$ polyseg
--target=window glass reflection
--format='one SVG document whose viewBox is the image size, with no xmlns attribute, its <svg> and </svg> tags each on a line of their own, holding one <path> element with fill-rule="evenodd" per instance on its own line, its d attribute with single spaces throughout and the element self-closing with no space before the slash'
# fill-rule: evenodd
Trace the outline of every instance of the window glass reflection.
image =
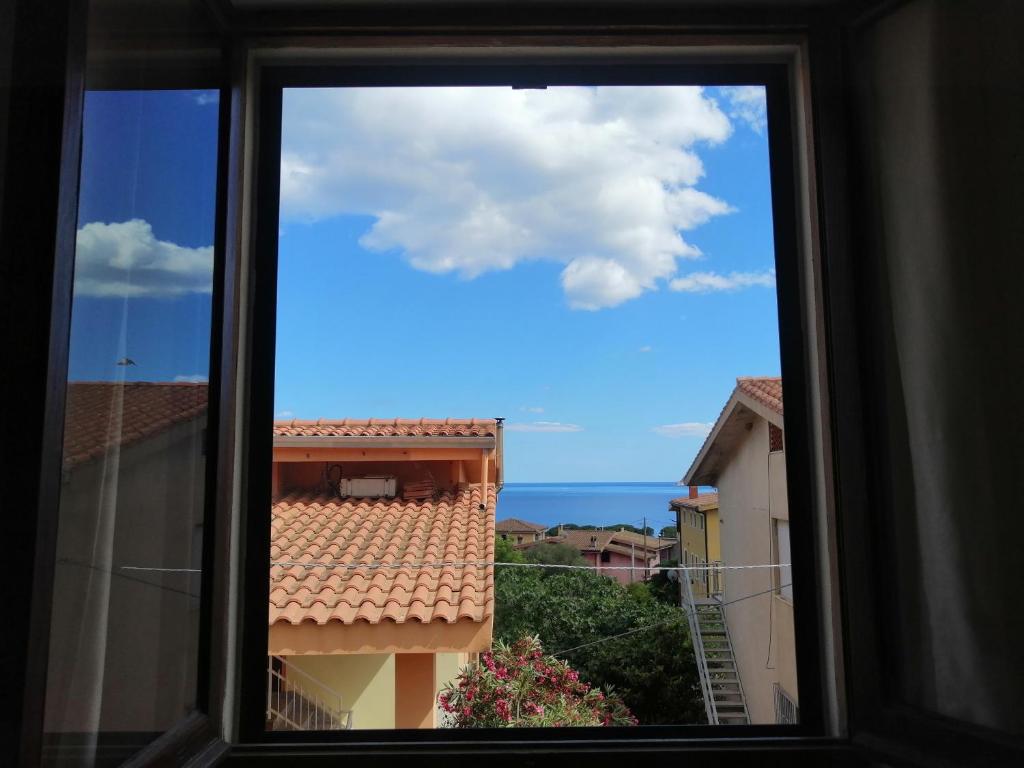
<svg viewBox="0 0 1024 768">
<path fill-rule="evenodd" d="M 218 91 L 88 91 L 84 102 L 83 149 L 59 525 L 45 719 L 49 759 L 88 765 L 115 763 L 180 720 L 195 707 L 211 318 L 218 112 Z"/>
</svg>

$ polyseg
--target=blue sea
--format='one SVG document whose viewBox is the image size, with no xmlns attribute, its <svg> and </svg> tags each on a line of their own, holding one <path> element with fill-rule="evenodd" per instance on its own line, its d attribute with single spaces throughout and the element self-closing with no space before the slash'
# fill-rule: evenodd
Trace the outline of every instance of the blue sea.
<svg viewBox="0 0 1024 768">
<path fill-rule="evenodd" d="M 665 526 L 675 525 L 674 513 L 669 510 L 669 500 L 687 495 L 687 489 L 672 482 L 627 482 L 623 483 L 506 483 L 498 498 L 497 520 L 513 517 L 551 527 L 567 523 L 603 526 L 626 523 L 641 527 L 646 516 L 648 525 L 658 531 Z M 701 488 L 701 493 L 713 490 Z"/>
</svg>

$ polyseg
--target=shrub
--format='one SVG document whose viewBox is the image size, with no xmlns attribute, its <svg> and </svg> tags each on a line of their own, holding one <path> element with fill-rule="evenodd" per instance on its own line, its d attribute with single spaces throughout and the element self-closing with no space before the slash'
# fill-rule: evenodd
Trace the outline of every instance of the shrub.
<svg viewBox="0 0 1024 768">
<path fill-rule="evenodd" d="M 590 686 L 565 662 L 551 656 L 545 656 L 539 638 L 522 637 L 509 645 L 499 640 L 492 651 L 482 653 L 479 665 L 464 670 L 455 681 L 447 684 L 439 696 L 439 703 L 451 727 L 464 728 L 491 727 L 594 726 L 636 725 L 637 721 L 618 696 L 610 691 L 604 692 Z"/>
</svg>

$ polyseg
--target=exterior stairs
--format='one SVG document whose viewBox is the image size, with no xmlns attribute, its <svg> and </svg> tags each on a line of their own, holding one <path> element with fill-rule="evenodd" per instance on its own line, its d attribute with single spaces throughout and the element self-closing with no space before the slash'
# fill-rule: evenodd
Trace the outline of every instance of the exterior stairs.
<svg viewBox="0 0 1024 768">
<path fill-rule="evenodd" d="M 749 717 L 722 603 L 716 596 L 694 600 L 693 589 L 688 575 L 683 577 L 683 609 L 687 613 L 695 658 L 697 663 L 708 722 L 714 725 L 750 724 Z"/>
<path fill-rule="evenodd" d="M 352 711 L 342 709 L 342 699 L 340 694 L 334 691 L 320 681 L 287 662 L 283 657 L 269 656 L 268 663 L 266 723 L 268 730 L 298 731 L 303 730 L 347 730 L 352 728 Z"/>
</svg>

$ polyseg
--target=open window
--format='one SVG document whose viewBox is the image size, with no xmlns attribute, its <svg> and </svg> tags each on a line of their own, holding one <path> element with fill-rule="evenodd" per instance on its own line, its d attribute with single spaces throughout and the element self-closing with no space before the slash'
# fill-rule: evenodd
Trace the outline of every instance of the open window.
<svg viewBox="0 0 1024 768">
<path fill-rule="evenodd" d="M 784 484 L 773 496 L 764 465 L 770 434 L 783 428 L 782 377 L 802 375 L 794 220 L 785 170 L 791 142 L 784 71 L 770 66 L 728 69 L 639 64 L 541 65 L 521 64 L 264 68 L 261 87 L 255 324 L 250 422 L 246 670 L 243 720 L 252 739 L 270 740 L 402 738 L 461 739 L 480 727 L 515 725 L 537 734 L 548 725 L 624 725 L 684 737 L 708 726 L 744 725 L 735 736 L 776 725 L 774 684 L 803 696 L 804 732 L 814 732 L 820 713 L 815 680 L 814 602 L 767 623 L 780 567 L 764 516 L 794 508 L 806 550 L 784 588 L 814 593 L 809 486 L 789 501 Z M 577 718 L 542 700 L 543 684 L 513 707 L 498 694 L 529 640 L 537 664 L 579 680 L 579 698 L 612 701 Z M 700 357 L 722 371 L 715 386 L 689 391 L 693 340 L 683 346 L 675 324 L 707 337 Z M 680 691 L 642 682 L 615 653 L 679 671 Z M 570 629 L 558 613 L 591 617 L 587 629 Z M 783 664 L 766 669 L 759 649 L 770 643 Z M 640 387 L 641 397 L 612 406 L 622 387 Z M 752 458 L 730 466 L 720 458 L 740 451 Z M 784 424 L 801 424 L 799 400 Z M 739 329 L 722 321 L 726 315 L 747 317 Z M 560 593 L 570 605 L 538 604 Z M 269 596 L 270 626 L 258 623 Z M 276 685 L 260 686 L 270 665 Z"/>
</svg>

